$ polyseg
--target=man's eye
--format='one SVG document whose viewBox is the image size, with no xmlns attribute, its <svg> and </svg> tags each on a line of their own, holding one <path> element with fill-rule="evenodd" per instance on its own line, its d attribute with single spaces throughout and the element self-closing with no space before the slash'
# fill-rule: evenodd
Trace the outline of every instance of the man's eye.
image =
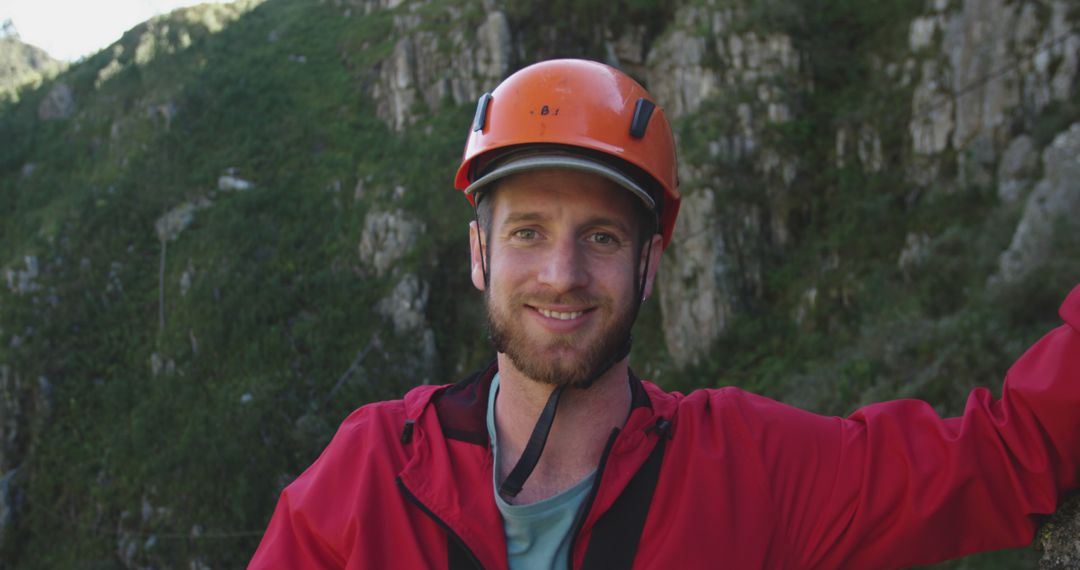
<svg viewBox="0 0 1080 570">
<path fill-rule="evenodd" d="M 610 234 L 601 232 L 598 232 L 591 235 L 590 238 L 593 242 L 602 245 L 607 245 L 615 243 L 616 241 L 615 237 Z"/>
<path fill-rule="evenodd" d="M 517 238 L 521 239 L 530 240 L 534 239 L 537 235 L 535 230 L 531 229 L 520 229 L 515 231 L 512 235 Z"/>
</svg>

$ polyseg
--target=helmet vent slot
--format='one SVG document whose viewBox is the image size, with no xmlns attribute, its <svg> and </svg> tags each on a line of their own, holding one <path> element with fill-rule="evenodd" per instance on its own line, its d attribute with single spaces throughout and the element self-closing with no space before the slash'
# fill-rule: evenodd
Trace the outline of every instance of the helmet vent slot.
<svg viewBox="0 0 1080 570">
<path fill-rule="evenodd" d="M 483 130 L 486 124 L 487 110 L 492 98 L 491 92 L 486 92 L 479 99 L 473 123 L 473 130 L 474 132 Z"/>
<path fill-rule="evenodd" d="M 649 122 L 655 108 L 655 104 L 644 98 L 639 98 L 636 105 L 629 132 L 631 137 L 640 139 L 644 137 Z"/>
</svg>

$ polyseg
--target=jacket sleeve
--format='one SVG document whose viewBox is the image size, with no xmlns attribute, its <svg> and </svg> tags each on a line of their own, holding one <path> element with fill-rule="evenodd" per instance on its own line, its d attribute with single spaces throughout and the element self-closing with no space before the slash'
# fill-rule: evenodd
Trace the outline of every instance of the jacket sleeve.
<svg viewBox="0 0 1080 570">
<path fill-rule="evenodd" d="M 976 552 L 1030 544 L 1039 516 L 1054 512 L 1061 492 L 1077 487 L 1080 464 L 1080 285 L 1069 296 L 1059 313 L 1066 322 L 1031 347 L 1008 371 L 1000 400 L 995 400 L 985 388 L 972 391 L 962 417 L 942 419 L 924 401 L 902 400 L 866 406 L 847 418 L 827 418 L 793 410 L 765 412 L 762 427 L 782 434 L 761 437 L 762 460 L 787 540 L 800 554 L 799 568 L 894 568 L 928 564 Z"/>
<path fill-rule="evenodd" d="M 368 451 L 374 446 L 368 444 L 379 405 L 369 405 L 356 410 L 344 421 L 331 441 L 312 465 L 282 491 L 267 529 L 249 565 L 248 569 L 340 569 L 346 567 L 356 529 L 356 515 L 361 489 L 360 481 L 371 467 Z"/>
<path fill-rule="evenodd" d="M 321 569 L 344 568 L 345 562 L 333 554 L 333 548 L 322 539 L 305 512 L 293 500 L 293 496 L 298 490 L 291 485 L 282 492 L 268 527 L 255 554 L 249 564 L 248 569 Z"/>
</svg>

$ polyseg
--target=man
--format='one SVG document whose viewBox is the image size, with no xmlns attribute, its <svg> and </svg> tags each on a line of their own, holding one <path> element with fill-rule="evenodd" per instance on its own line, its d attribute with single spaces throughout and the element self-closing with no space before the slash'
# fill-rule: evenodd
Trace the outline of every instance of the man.
<svg viewBox="0 0 1080 570">
<path fill-rule="evenodd" d="M 682 394 L 665 392 L 629 372 L 630 329 L 641 303 L 650 295 L 659 260 L 670 239 L 679 205 L 674 147 L 667 120 L 645 90 L 616 69 L 590 62 L 560 59 L 524 68 L 481 99 L 456 183 L 476 206 L 477 220 L 470 226 L 472 282 L 484 294 L 497 360 L 488 369 L 452 386 L 414 388 L 403 400 L 368 405 L 351 414 L 320 458 L 284 491 L 251 568 L 886 568 L 925 564 L 982 550 L 1026 544 L 1033 538 L 1034 516 L 1054 511 L 1059 493 L 1079 484 L 1080 445 L 1080 286 L 1070 295 L 1060 313 L 1066 322 L 1027 352 L 1010 371 L 1000 402 L 981 389 L 973 392 L 963 417 L 942 420 L 924 402 L 902 401 L 867 406 L 846 419 L 818 416 L 731 388 Z"/>
</svg>

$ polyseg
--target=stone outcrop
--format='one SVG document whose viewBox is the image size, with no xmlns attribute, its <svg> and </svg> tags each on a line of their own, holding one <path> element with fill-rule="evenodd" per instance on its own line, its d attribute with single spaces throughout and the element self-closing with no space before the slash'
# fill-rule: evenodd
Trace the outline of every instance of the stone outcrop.
<svg viewBox="0 0 1080 570">
<path fill-rule="evenodd" d="M 483 21 L 476 25 L 463 19 L 458 8 L 448 9 L 446 16 L 453 25 L 447 33 L 421 29 L 422 17 L 416 11 L 425 5 L 419 2 L 406 4 L 393 19 L 397 38 L 389 57 L 377 65 L 377 79 L 372 89 L 378 115 L 398 132 L 411 124 L 422 114 L 435 112 L 445 104 L 455 105 L 475 102 L 484 91 L 492 89 L 510 71 L 511 49 L 510 26 L 504 13 L 497 10 L 487 11 Z M 391 3 L 387 9 L 392 9 L 397 4 Z"/>
<path fill-rule="evenodd" d="M 360 260 L 368 267 L 374 269 L 376 275 L 385 275 L 398 260 L 409 253 L 415 243 L 417 237 L 424 229 L 424 224 L 405 213 L 402 209 L 390 211 L 374 211 L 367 214 L 364 223 L 364 228 L 358 248 Z"/>
<path fill-rule="evenodd" d="M 1029 187 L 1038 169 L 1038 154 L 1034 146 L 1034 142 L 1030 136 L 1020 135 L 1011 141 L 1005 151 L 999 164 L 997 173 L 998 189 L 998 195 L 1003 203 L 1014 203 L 1018 201 Z"/>
<path fill-rule="evenodd" d="M 767 118 L 774 121 L 786 120 L 790 113 L 780 94 L 769 86 L 770 80 L 789 77 L 799 71 L 799 57 L 789 37 L 783 34 L 739 29 L 745 15 L 740 8 L 711 8 L 688 6 L 677 11 L 674 27 L 656 43 L 647 58 L 647 77 L 653 95 L 662 102 L 668 114 L 674 117 L 681 117 L 698 110 L 707 99 L 743 88 L 753 88 Z M 752 140 L 732 148 L 754 146 Z M 742 124 L 743 134 L 751 134 L 746 131 L 753 124 Z"/>
<path fill-rule="evenodd" d="M 738 5 L 724 8 L 689 6 L 678 9 L 673 27 L 657 41 L 647 57 L 646 76 L 653 93 L 674 122 L 690 116 L 710 125 L 707 156 L 698 158 L 681 155 L 679 176 L 684 195 L 676 237 L 665 255 L 664 268 L 659 277 L 664 333 L 669 351 L 679 366 L 695 362 L 725 329 L 735 308 L 760 289 L 760 253 L 769 247 L 783 247 L 790 240 L 785 196 L 798 168 L 798 158 L 762 144 L 764 130 L 791 120 L 789 98 L 806 85 L 800 76 L 800 57 L 789 36 L 746 29 L 744 12 Z M 752 172 L 761 200 L 749 202 L 718 198 L 735 184 L 729 174 L 734 170 Z M 682 146 L 687 136 L 703 136 L 694 126 L 686 132 L 675 131 Z M 792 92 L 780 86 L 793 86 Z"/>
<path fill-rule="evenodd" d="M 1034 118 L 1051 103 L 1068 99 L 1075 88 L 1080 50 L 1080 29 L 1069 16 L 1069 2 L 1058 0 L 1048 2 L 992 0 L 966 0 L 962 3 L 937 1 L 932 4 L 930 12 L 914 20 L 910 27 L 909 42 L 912 53 L 906 65 L 918 65 L 919 78 L 914 90 L 909 127 L 912 149 L 916 155 L 935 156 L 950 150 L 955 150 L 962 183 L 985 184 L 993 178 L 992 168 L 1018 129 L 1030 129 Z M 917 162 L 910 178 L 918 183 L 930 184 L 937 174 L 927 175 L 926 170 L 937 171 L 932 162 Z M 941 37 L 940 46 L 933 45 L 936 37 Z"/>
<path fill-rule="evenodd" d="M 394 335 L 406 344 L 410 357 L 402 370 L 408 369 L 407 375 L 423 383 L 429 383 L 434 377 L 437 357 L 434 332 L 427 320 L 427 309 L 430 289 L 428 283 L 414 272 L 405 272 L 398 262 L 412 253 L 418 237 L 426 230 L 424 224 L 399 209 L 392 211 L 372 211 L 365 218 L 364 229 L 359 246 L 359 256 L 364 266 L 373 271 L 375 277 L 390 276 L 399 276 L 390 292 L 374 304 L 374 311 L 391 325 Z"/>
<path fill-rule="evenodd" d="M 999 277 L 1007 282 L 1021 278 L 1032 268 L 1043 262 L 1051 252 L 1053 235 L 1059 224 L 1066 224 L 1073 229 L 1064 231 L 1080 231 L 1080 186 L 1076 185 L 1080 177 L 1080 123 L 1076 123 L 1067 131 L 1059 135 L 1042 153 L 1044 177 L 1035 187 L 1027 200 L 1021 220 L 1016 229 L 1010 246 L 1001 256 L 999 266 Z"/>
<path fill-rule="evenodd" d="M 671 355 L 677 363 L 686 364 L 696 362 L 699 356 L 703 355 L 724 330 L 732 313 L 732 295 L 724 287 L 728 281 L 722 273 L 734 266 L 724 254 L 727 248 L 720 238 L 721 234 L 715 215 L 715 192 L 706 188 L 684 197 L 680 223 L 675 239 L 680 244 L 677 248 L 673 246 L 666 253 L 660 275 L 662 290 L 660 300 L 664 323 L 665 341 Z"/>
<path fill-rule="evenodd" d="M 421 383 L 427 384 L 432 381 L 437 357 L 434 333 L 427 321 L 426 313 L 429 294 L 429 285 L 411 272 L 403 276 L 394 287 L 390 294 L 376 303 L 375 309 L 378 314 L 391 322 L 394 333 L 409 343 L 408 353 L 413 356 L 405 366 L 412 368 L 411 374 Z"/>
<path fill-rule="evenodd" d="M 721 8 L 710 4 L 679 7 L 674 21 L 649 50 L 644 73 L 654 94 L 675 121 L 692 116 L 693 127 L 676 133 L 684 149 L 689 135 L 696 147 L 706 146 L 708 156 L 681 156 L 680 175 L 686 205 L 660 279 L 665 337 L 677 364 L 690 364 L 722 333 L 734 312 L 759 289 L 761 252 L 782 251 L 790 241 L 790 187 L 800 168 L 797 155 L 786 156 L 763 140 L 767 128 L 791 120 L 793 98 L 812 87 L 800 74 L 801 57 L 790 38 L 745 24 L 745 11 L 737 2 Z M 911 90 L 908 177 L 917 187 L 996 186 L 1004 203 L 1024 201 L 1039 175 L 1038 149 L 1031 135 L 1035 120 L 1050 104 L 1072 98 L 1078 75 L 1080 32 L 1064 1 L 965 0 L 960 2 L 928 1 L 926 11 L 908 23 L 907 53 L 880 55 L 874 80 Z M 904 150 L 884 147 L 880 125 L 869 122 L 836 125 L 835 158 L 837 168 L 856 166 L 866 173 L 884 172 L 889 157 Z M 1012 275 L 1021 266 L 1037 263 L 1038 219 L 1067 205 L 1067 196 L 1049 185 L 1036 190 L 1010 251 L 1002 256 L 1003 274 Z M 924 235 L 908 243 L 897 258 L 906 273 L 922 258 L 927 239 Z M 739 173 L 751 179 L 759 198 L 749 205 L 726 199 L 728 189 L 740 185 Z"/>
<path fill-rule="evenodd" d="M 993 137 L 1005 126 L 1007 109 L 1018 103 L 1018 92 L 1006 87 L 1006 77 L 994 75 L 1011 62 L 1012 55 L 1009 44 L 1016 16 L 1015 6 L 1007 5 L 1005 0 L 969 0 L 964 2 L 960 12 L 952 15 L 946 27 L 942 47 L 943 54 L 948 59 L 952 80 L 951 91 L 955 101 L 955 125 L 951 141 L 954 148 L 964 148 L 978 137 Z"/>
</svg>

